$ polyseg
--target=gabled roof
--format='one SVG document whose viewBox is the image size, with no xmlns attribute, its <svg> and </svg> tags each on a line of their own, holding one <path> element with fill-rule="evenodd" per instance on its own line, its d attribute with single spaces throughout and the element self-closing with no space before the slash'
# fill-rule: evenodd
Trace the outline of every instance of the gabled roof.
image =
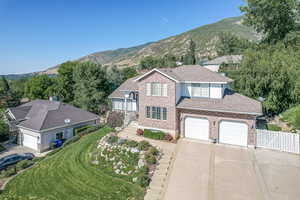
<svg viewBox="0 0 300 200">
<path fill-rule="evenodd" d="M 17 127 L 22 127 L 33 130 L 37 131 L 41 131 L 55 128 L 68 125 L 74 125 L 81 122 L 95 120 L 99 118 L 98 116 L 94 114 L 67 104 L 56 101 L 40 100 L 35 100 L 28 103 L 19 106 L 14 108 L 9 108 L 9 110 L 14 116 L 17 121 L 21 121 L 20 122 Z M 70 120 L 70 123 L 66 123 L 66 120 Z"/>
<path fill-rule="evenodd" d="M 124 82 L 115 90 L 107 97 L 109 98 L 124 98 L 124 91 L 138 91 L 138 86 L 136 82 L 134 80 L 139 76 L 134 77 L 129 79 L 128 79 Z"/>
<path fill-rule="evenodd" d="M 242 59 L 242 55 L 226 55 L 228 56 L 224 56 L 218 57 L 212 60 L 204 62 L 203 65 L 219 65 L 224 63 L 227 64 L 237 64 L 241 63 Z"/>
<path fill-rule="evenodd" d="M 144 78 L 154 72 L 158 72 L 172 80 L 176 82 L 188 82 L 209 83 L 225 83 L 232 82 L 233 80 L 220 74 L 211 71 L 205 68 L 198 65 L 185 65 L 180 67 L 172 68 L 166 68 L 156 69 L 156 68 L 143 75 L 134 80 L 138 81 Z"/>
<path fill-rule="evenodd" d="M 262 109 L 261 102 L 231 91 L 230 90 L 226 90 L 224 98 L 220 99 L 202 98 L 184 98 L 178 103 L 177 108 L 197 110 L 211 111 L 220 112 L 236 113 L 243 114 L 258 115 L 256 116 L 262 115 Z"/>
</svg>

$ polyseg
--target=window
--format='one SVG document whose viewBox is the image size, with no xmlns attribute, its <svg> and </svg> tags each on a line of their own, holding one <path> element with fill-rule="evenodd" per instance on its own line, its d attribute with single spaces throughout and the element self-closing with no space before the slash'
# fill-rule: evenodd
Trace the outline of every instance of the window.
<svg viewBox="0 0 300 200">
<path fill-rule="evenodd" d="M 60 140 L 63 139 L 63 132 L 59 132 L 61 133 L 57 133 L 56 136 L 56 140 Z"/>
<path fill-rule="evenodd" d="M 162 87 L 163 85 L 162 90 L 162 96 L 165 96 L 166 98 L 167 94 L 167 84 L 163 84 Z"/>
<path fill-rule="evenodd" d="M 193 83 L 192 86 L 192 96 L 195 97 L 209 97 L 209 84 L 201 83 L 202 84 L 198 83 Z"/>
<path fill-rule="evenodd" d="M 157 112 L 156 107 L 152 107 L 152 119 L 156 119 L 157 117 Z"/>
<path fill-rule="evenodd" d="M 113 100 L 113 108 L 116 110 L 123 110 L 123 100 Z"/>
<path fill-rule="evenodd" d="M 150 107 L 148 105 L 146 108 L 146 118 L 150 118 L 151 117 L 150 114 Z"/>
<path fill-rule="evenodd" d="M 146 118 L 150 118 L 160 120 L 163 118 L 163 120 L 167 120 L 167 109 L 165 108 L 158 107 L 154 107 L 146 106 Z"/>
<path fill-rule="evenodd" d="M 152 96 L 161 96 L 161 84 L 159 83 L 152 83 L 151 88 L 151 92 Z"/>
<path fill-rule="evenodd" d="M 163 120 L 167 120 L 167 108 L 163 108 Z"/>
<path fill-rule="evenodd" d="M 168 86 L 167 84 L 155 83 L 146 83 L 146 96 L 167 96 L 167 86 Z"/>
<path fill-rule="evenodd" d="M 161 119 L 161 108 L 159 107 L 155 108 L 157 109 L 157 118 L 155 119 Z"/>
</svg>

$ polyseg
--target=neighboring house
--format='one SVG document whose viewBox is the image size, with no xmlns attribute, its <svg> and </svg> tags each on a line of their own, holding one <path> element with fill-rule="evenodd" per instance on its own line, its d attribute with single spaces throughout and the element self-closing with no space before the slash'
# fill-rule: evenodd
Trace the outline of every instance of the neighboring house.
<svg viewBox="0 0 300 200">
<path fill-rule="evenodd" d="M 212 71 L 217 72 L 219 71 L 220 67 L 222 64 L 231 68 L 232 69 L 237 69 L 239 66 L 242 60 L 242 55 L 228 55 L 226 56 L 218 57 L 212 60 L 201 63 L 203 64 L 201 65 L 208 69 Z"/>
<path fill-rule="evenodd" d="M 175 137 L 179 136 L 189 138 L 243 146 L 255 146 L 255 136 L 256 118 L 262 114 L 262 108 L 260 102 L 237 93 L 232 92 L 228 87 L 232 80 L 226 77 L 202 67 L 191 65 L 168 69 L 154 69 L 140 76 L 128 80 L 124 83 L 115 91 L 109 96 L 112 100 L 114 110 L 124 110 L 129 107 L 123 104 L 126 102 L 132 102 L 133 97 L 137 97 L 134 100 L 138 114 L 138 124 L 140 128 L 160 130 L 171 134 Z"/>
<path fill-rule="evenodd" d="M 56 101 L 40 100 L 35 100 L 30 102 L 26 103 L 14 108 L 7 109 L 7 114 L 12 124 L 15 124 L 18 130 L 18 143 L 24 146 L 28 147 L 37 151 L 42 152 L 49 149 L 52 142 L 59 139 L 67 139 L 73 137 L 74 133 L 74 128 L 80 127 L 86 125 L 91 125 L 99 123 L 99 117 L 94 114 L 64 103 Z"/>
</svg>

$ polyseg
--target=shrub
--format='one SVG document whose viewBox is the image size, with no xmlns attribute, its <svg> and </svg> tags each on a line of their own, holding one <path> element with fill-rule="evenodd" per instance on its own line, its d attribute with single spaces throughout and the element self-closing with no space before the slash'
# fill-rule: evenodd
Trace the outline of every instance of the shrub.
<svg viewBox="0 0 300 200">
<path fill-rule="evenodd" d="M 138 173 L 143 174 L 148 174 L 149 172 L 149 167 L 148 166 L 145 166 L 141 167 L 139 170 L 138 168 Z"/>
<path fill-rule="evenodd" d="M 74 131 L 75 135 L 78 135 L 84 132 L 89 126 L 81 126 L 83 127 L 74 128 Z"/>
<path fill-rule="evenodd" d="M 48 153 L 47 152 L 47 156 L 51 156 L 55 154 L 61 150 L 63 148 L 61 147 L 56 149 L 55 149 Z"/>
<path fill-rule="evenodd" d="M 109 113 L 107 120 L 107 125 L 111 127 L 112 128 L 121 127 L 123 125 L 124 119 L 124 113 L 120 112 L 114 112 L 116 111 Z"/>
<path fill-rule="evenodd" d="M 163 140 L 165 136 L 165 133 L 161 131 L 153 131 L 149 129 L 145 129 L 144 132 L 143 136 L 148 138 L 160 140 Z"/>
<path fill-rule="evenodd" d="M 282 130 L 281 127 L 278 126 L 274 124 L 267 124 L 267 129 L 271 131 L 281 131 Z"/>
<path fill-rule="evenodd" d="M 149 154 L 156 156 L 160 153 L 159 152 L 155 147 L 150 147 L 148 151 Z"/>
<path fill-rule="evenodd" d="M 139 141 L 138 148 L 139 150 L 144 151 L 148 150 L 151 145 L 150 144 L 148 141 L 141 141 L 140 143 Z"/>
<path fill-rule="evenodd" d="M 34 162 L 29 160 L 24 160 L 20 161 L 20 162 L 16 164 L 16 167 L 17 171 L 27 168 L 34 164 Z"/>
<path fill-rule="evenodd" d="M 154 155 L 148 153 L 148 154 L 145 155 L 145 160 L 147 163 L 147 164 L 151 165 L 156 164 L 156 159 Z"/>
<path fill-rule="evenodd" d="M 141 129 L 137 129 L 136 133 L 139 137 L 140 136 L 144 134 L 144 131 Z"/>
<path fill-rule="evenodd" d="M 113 135 L 112 135 L 108 137 L 106 141 L 110 144 L 112 144 L 117 143 L 119 138 L 117 136 Z"/>
<path fill-rule="evenodd" d="M 8 177 L 12 176 L 16 174 L 16 168 L 14 167 L 9 167 L 11 168 L 7 168 L 4 172 L 3 170 L 2 174 L 4 177 Z"/>
<path fill-rule="evenodd" d="M 139 143 L 133 140 L 128 140 L 124 143 L 128 146 L 130 147 L 134 147 L 133 148 L 138 146 L 139 144 Z"/>
<path fill-rule="evenodd" d="M 103 127 L 101 126 L 103 125 L 87 125 L 82 127 L 76 128 L 74 129 L 75 135 L 78 135 L 83 136 L 90 133 L 95 131 Z"/>
<path fill-rule="evenodd" d="M 68 139 L 63 143 L 62 147 L 64 147 L 77 141 L 81 138 L 80 137 L 79 135 L 76 135 L 72 137 L 73 138 Z"/>
<path fill-rule="evenodd" d="M 164 139 L 164 140 L 171 141 L 173 140 L 173 136 L 172 135 L 168 133 L 169 134 L 165 134 Z"/>
<path fill-rule="evenodd" d="M 55 149 L 56 147 L 56 143 L 55 142 L 51 142 L 50 145 L 50 149 Z"/>
<path fill-rule="evenodd" d="M 44 159 L 46 157 L 35 157 L 31 160 L 34 162 L 38 162 Z"/>
<path fill-rule="evenodd" d="M 137 177 L 137 182 L 136 183 L 140 185 L 142 187 L 147 187 L 149 184 L 151 179 L 146 175 L 142 175 Z"/>
</svg>

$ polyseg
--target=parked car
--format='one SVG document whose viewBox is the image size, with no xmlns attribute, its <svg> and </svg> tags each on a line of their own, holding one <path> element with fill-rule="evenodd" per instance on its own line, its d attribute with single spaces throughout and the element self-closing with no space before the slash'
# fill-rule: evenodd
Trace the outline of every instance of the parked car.
<svg viewBox="0 0 300 200">
<path fill-rule="evenodd" d="M 34 158 L 34 154 L 30 153 L 25 153 L 23 154 L 12 154 L 4 157 L 0 159 L 0 170 L 4 170 L 5 169 L 9 166 L 16 164 L 21 161 L 24 160 L 32 160 Z"/>
</svg>

